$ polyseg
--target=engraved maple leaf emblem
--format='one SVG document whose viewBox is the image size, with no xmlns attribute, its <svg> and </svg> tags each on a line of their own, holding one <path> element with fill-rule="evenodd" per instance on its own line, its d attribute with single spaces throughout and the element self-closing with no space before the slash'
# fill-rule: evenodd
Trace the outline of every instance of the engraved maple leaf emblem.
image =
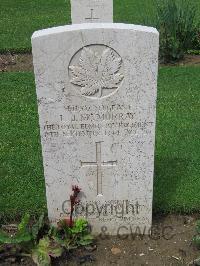
<svg viewBox="0 0 200 266">
<path fill-rule="evenodd" d="M 81 94 L 87 96 L 92 96 L 98 93 L 97 97 L 102 98 L 102 89 L 116 89 L 121 81 L 122 81 L 124 77 L 123 74 L 119 73 L 122 63 L 121 57 L 116 54 L 111 48 L 105 48 L 101 55 L 89 48 L 84 47 L 82 50 L 78 65 L 69 67 L 73 78 L 69 81 L 73 84 L 81 87 Z"/>
</svg>

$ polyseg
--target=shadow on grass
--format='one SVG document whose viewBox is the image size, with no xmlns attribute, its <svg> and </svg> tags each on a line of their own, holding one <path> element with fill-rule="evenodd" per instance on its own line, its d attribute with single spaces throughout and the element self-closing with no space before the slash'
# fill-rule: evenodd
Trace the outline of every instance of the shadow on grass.
<svg viewBox="0 0 200 266">
<path fill-rule="evenodd" d="M 155 161 L 154 187 L 154 212 L 163 212 L 167 213 L 170 212 L 177 211 L 177 207 L 180 206 L 181 198 L 180 190 L 184 188 L 184 184 L 187 179 L 189 175 L 190 160 L 185 158 L 159 158 L 157 157 Z M 184 202 L 182 202 L 182 207 L 180 208 L 180 212 L 184 212 Z"/>
</svg>

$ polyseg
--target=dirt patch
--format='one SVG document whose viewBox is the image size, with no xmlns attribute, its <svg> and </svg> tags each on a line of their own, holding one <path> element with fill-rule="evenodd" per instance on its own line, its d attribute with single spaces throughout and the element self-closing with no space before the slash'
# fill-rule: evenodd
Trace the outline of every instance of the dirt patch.
<svg viewBox="0 0 200 266">
<path fill-rule="evenodd" d="M 183 60 L 178 64 L 181 65 L 199 65 L 200 63 L 200 55 L 186 55 L 184 59 L 185 60 Z"/>
<path fill-rule="evenodd" d="M 82 264 L 83 265 L 105 266 L 112 265 L 143 266 L 141 265 L 160 266 L 164 265 L 168 266 L 189 265 L 194 265 L 193 263 L 194 259 L 200 257 L 200 252 L 197 248 L 193 246 L 191 240 L 195 234 L 195 224 L 198 216 L 180 216 L 174 215 L 162 216 L 154 215 L 153 228 L 153 232 L 152 236 L 135 236 L 131 229 L 127 227 L 127 230 L 130 234 L 126 236 L 111 237 L 104 235 L 97 237 L 97 247 L 94 251 L 82 249 L 74 251 L 71 255 L 54 261 L 53 265 L 57 266 L 58 265 L 62 266 L 69 265 L 73 266 Z M 27 258 L 20 261 L 13 263 L 13 261 L 8 261 L 0 264 L 4 266 L 14 265 L 27 266 L 35 265 L 31 260 Z"/>
<path fill-rule="evenodd" d="M 32 55 L 30 54 L 1 54 L 0 57 L 0 72 L 18 72 L 33 71 L 33 62 Z"/>
<path fill-rule="evenodd" d="M 18 72 L 33 71 L 33 62 L 32 55 L 27 53 L 25 54 L 1 54 L 0 57 L 0 72 Z M 184 60 L 181 61 L 177 63 L 164 65 L 162 63 L 162 66 L 175 66 L 194 65 L 200 65 L 200 55 L 186 55 L 184 59 Z"/>
<path fill-rule="evenodd" d="M 162 64 L 160 65 L 165 66 L 185 66 L 200 65 L 200 55 L 185 55 L 184 59 L 176 63 Z"/>
</svg>

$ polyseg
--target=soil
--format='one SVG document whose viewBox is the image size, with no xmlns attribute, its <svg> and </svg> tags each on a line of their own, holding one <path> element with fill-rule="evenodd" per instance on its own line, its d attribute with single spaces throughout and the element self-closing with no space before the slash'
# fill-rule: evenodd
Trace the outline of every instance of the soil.
<svg viewBox="0 0 200 266">
<path fill-rule="evenodd" d="M 14 72 L 18 71 L 22 72 L 27 71 L 33 71 L 33 67 L 32 56 L 31 54 L 13 54 L 9 53 L 11 54 L 0 54 L 0 72 Z M 181 61 L 177 63 L 171 64 L 167 64 L 167 66 L 175 66 L 194 65 L 200 65 L 200 55 L 186 55 L 184 59 L 184 60 Z"/>
<path fill-rule="evenodd" d="M 32 55 L 30 54 L 0 54 L 0 72 L 18 72 L 33 71 L 33 62 Z"/>
<path fill-rule="evenodd" d="M 136 237 L 132 234 L 125 236 L 111 237 L 103 235 L 97 238 L 96 248 L 85 249 L 81 249 L 74 251 L 67 256 L 53 261 L 53 266 L 63 266 L 67 265 L 71 266 L 80 265 L 87 265 L 102 266 L 113 265 L 142 266 L 146 265 L 155 266 L 164 266 L 195 265 L 194 260 L 200 257 L 200 251 L 193 245 L 191 240 L 196 233 L 195 230 L 195 224 L 200 215 L 187 216 L 179 215 L 169 215 L 165 216 L 159 215 L 154 215 L 153 226 L 153 232 L 152 236 L 146 236 L 142 237 L 142 235 Z M 0 263 L 3 266 L 8 266 L 12 265 L 17 266 L 32 266 L 36 265 L 30 259 L 26 258 L 18 262 L 10 259 L 10 260 Z"/>
</svg>

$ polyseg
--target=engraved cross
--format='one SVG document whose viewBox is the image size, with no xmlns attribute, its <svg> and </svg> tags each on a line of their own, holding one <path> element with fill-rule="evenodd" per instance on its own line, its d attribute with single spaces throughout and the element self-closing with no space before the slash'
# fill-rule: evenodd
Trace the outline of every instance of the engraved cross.
<svg viewBox="0 0 200 266">
<path fill-rule="evenodd" d="M 99 18 L 92 17 L 94 16 L 94 9 L 91 9 L 91 13 L 90 17 L 84 19 L 86 20 L 90 20 L 88 21 L 93 22 L 93 20 L 98 20 Z"/>
<path fill-rule="evenodd" d="M 102 195 L 102 167 L 105 166 L 115 166 L 117 165 L 117 161 L 102 161 L 101 150 L 101 143 L 103 142 L 96 142 L 96 162 L 82 162 L 81 160 L 81 166 L 93 166 L 97 167 L 97 195 Z"/>
</svg>

